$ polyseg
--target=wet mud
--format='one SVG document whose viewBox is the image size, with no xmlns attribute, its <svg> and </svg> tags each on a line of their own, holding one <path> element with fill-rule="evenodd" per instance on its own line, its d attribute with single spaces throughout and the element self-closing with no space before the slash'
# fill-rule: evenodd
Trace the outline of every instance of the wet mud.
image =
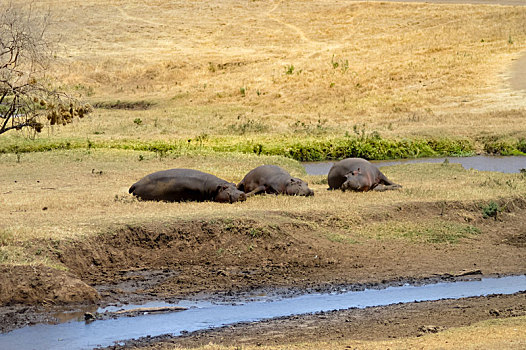
<svg viewBox="0 0 526 350">
<path fill-rule="evenodd" d="M 120 345 L 110 346 L 103 349 L 167 349 L 181 347 L 189 348 L 203 346 L 211 343 L 228 346 L 259 345 L 282 345 L 309 342 L 344 340 L 384 340 L 398 338 L 419 336 L 429 333 L 435 333 L 456 327 L 468 326 L 477 322 L 490 319 L 526 316 L 526 292 L 512 295 L 495 295 L 454 300 L 443 300 L 394 305 L 361 309 L 336 310 L 322 313 L 285 317 L 253 323 L 244 323 L 208 330 L 194 332 L 175 337 L 167 335 L 129 340 Z"/>
</svg>

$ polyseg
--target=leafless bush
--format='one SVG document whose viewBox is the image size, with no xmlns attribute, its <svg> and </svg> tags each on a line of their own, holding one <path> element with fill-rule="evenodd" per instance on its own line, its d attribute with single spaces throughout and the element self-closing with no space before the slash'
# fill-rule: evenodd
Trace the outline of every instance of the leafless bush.
<svg viewBox="0 0 526 350">
<path fill-rule="evenodd" d="M 50 13 L 38 11 L 29 4 L 21 5 L 10 2 L 5 4 L 0 4 L 0 135 L 10 130 L 20 130 L 26 128 L 35 132 L 40 132 L 47 120 L 50 125 L 65 125 L 72 122 L 75 117 L 81 118 L 91 112 L 91 106 L 79 104 L 78 100 L 68 95 L 65 91 L 55 88 L 46 75 L 46 71 L 53 59 L 53 48 L 55 43 L 46 36 L 50 23 Z"/>
</svg>

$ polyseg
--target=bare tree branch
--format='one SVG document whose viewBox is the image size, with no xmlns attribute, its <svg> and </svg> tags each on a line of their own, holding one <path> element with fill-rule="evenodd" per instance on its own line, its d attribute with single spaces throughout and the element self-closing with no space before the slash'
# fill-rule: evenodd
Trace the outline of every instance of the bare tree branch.
<svg viewBox="0 0 526 350">
<path fill-rule="evenodd" d="M 46 33 L 51 22 L 49 12 L 36 11 L 31 4 L 20 5 L 9 2 L 0 6 L 0 134 L 13 130 L 20 130 L 24 128 L 30 128 L 37 132 L 41 131 L 45 123 L 52 125 L 65 125 L 72 122 L 76 116 L 81 118 L 91 112 L 91 105 L 81 105 L 77 99 L 71 97 L 63 91 L 51 87 L 46 80 L 45 72 L 53 58 L 53 42 L 46 37 Z"/>
</svg>

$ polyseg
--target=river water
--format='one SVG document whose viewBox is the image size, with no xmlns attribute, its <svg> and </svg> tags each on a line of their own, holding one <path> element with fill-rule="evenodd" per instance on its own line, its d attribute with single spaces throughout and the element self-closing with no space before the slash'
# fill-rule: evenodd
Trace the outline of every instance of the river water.
<svg viewBox="0 0 526 350">
<path fill-rule="evenodd" d="M 508 173 L 518 173 L 522 169 L 526 169 L 526 156 L 509 156 L 505 157 L 489 156 L 474 156 L 472 157 L 454 157 L 426 158 L 406 159 L 382 161 L 370 161 L 378 167 L 380 167 L 403 164 L 418 163 L 443 163 L 446 159 L 450 163 L 456 163 L 460 164 L 466 169 L 473 169 L 483 171 L 490 171 Z M 336 161 L 328 162 L 308 162 L 303 164 L 308 175 L 327 175 L 331 167 Z"/>
<path fill-rule="evenodd" d="M 343 291 L 327 294 L 308 294 L 290 298 L 260 297 L 247 302 L 229 303 L 220 303 L 188 301 L 182 301 L 177 304 L 155 303 L 140 305 L 128 305 L 127 308 L 170 306 L 179 306 L 189 308 L 183 311 L 161 314 L 147 314 L 135 317 L 122 317 L 115 319 L 101 320 L 90 323 L 75 321 L 54 325 L 44 324 L 26 327 L 0 335 L 0 350 L 52 349 L 90 349 L 101 346 L 109 346 L 127 339 L 168 334 L 176 336 L 184 333 L 243 322 L 250 322 L 279 317 L 343 309 L 390 305 L 390 304 L 447 299 L 452 299 L 493 294 L 511 294 L 521 291 L 526 291 L 526 276 L 509 276 L 500 278 L 483 278 L 479 280 L 440 283 L 416 286 L 410 285 L 380 289 L 368 289 L 361 291 Z M 103 313 L 106 308 L 98 310 Z"/>
</svg>

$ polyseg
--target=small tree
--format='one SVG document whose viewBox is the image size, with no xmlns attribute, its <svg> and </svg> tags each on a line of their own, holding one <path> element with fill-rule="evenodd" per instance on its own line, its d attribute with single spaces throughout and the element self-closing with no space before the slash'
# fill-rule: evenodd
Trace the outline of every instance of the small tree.
<svg viewBox="0 0 526 350">
<path fill-rule="evenodd" d="M 90 113 L 92 109 L 89 105 L 81 105 L 78 100 L 68 95 L 65 91 L 55 88 L 47 78 L 45 73 L 53 58 L 52 52 L 53 42 L 47 38 L 46 33 L 50 23 L 50 13 L 39 13 L 30 5 L 18 5 L 11 2 L 4 4 L 0 4 L 0 135 L 10 130 L 20 130 L 27 128 L 35 132 L 40 132 L 47 120 L 50 125 L 65 125 L 72 122 L 76 116 L 81 118 Z"/>
</svg>

